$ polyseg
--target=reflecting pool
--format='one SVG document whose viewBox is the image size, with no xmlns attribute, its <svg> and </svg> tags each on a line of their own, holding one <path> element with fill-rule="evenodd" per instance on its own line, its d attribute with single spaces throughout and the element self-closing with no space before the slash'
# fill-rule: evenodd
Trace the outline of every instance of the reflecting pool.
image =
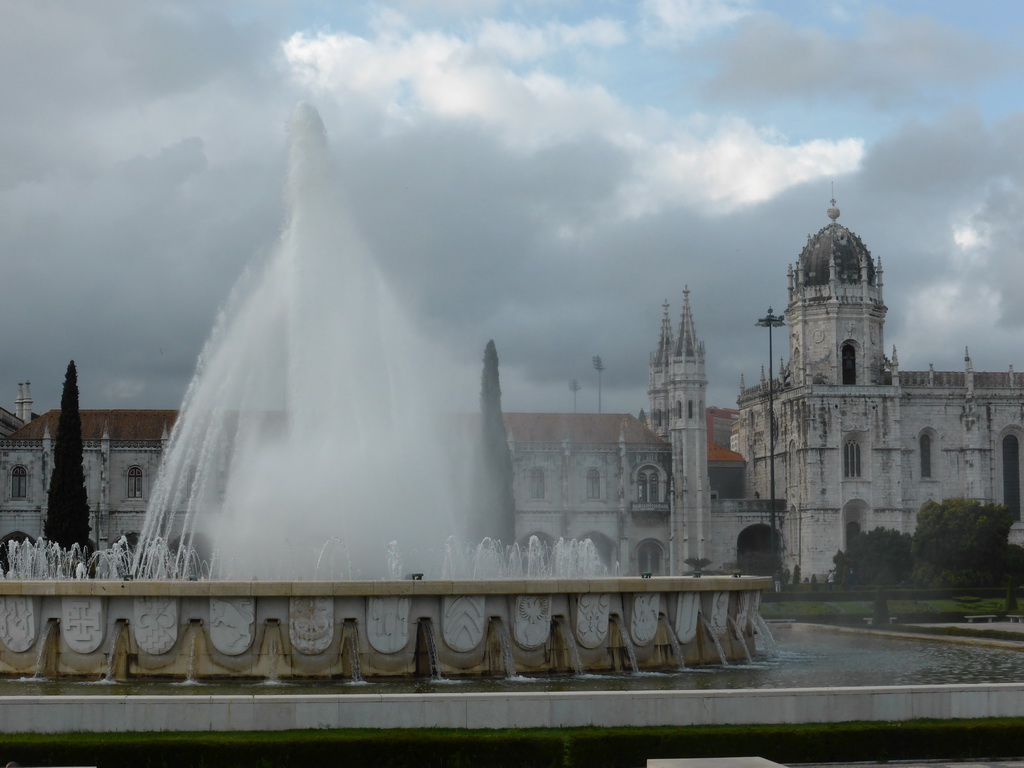
<svg viewBox="0 0 1024 768">
<path fill-rule="evenodd" d="M 888 637 L 799 625 L 772 625 L 780 651 L 776 658 L 759 652 L 752 663 L 682 670 L 678 672 L 482 680 L 422 680 L 372 683 L 344 681 L 308 683 L 272 682 L 201 682 L 195 683 L 82 681 L 26 679 L 0 679 L 0 695 L 198 695 L 239 694 L 257 695 L 424 693 L 592 690 L 786 688 L 934 684 L 980 684 L 1024 681 L 1024 641 L 1020 651 L 950 643 L 933 639 Z"/>
</svg>

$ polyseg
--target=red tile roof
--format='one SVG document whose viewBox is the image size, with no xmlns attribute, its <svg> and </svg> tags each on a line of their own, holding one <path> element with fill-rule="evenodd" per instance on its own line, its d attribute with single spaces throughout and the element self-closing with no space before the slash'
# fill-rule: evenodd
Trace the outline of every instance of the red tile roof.
<svg viewBox="0 0 1024 768">
<path fill-rule="evenodd" d="M 169 436 L 178 414 L 177 410 L 117 410 L 81 410 L 82 436 L 86 441 L 102 439 L 105 427 L 111 440 L 160 440 L 166 431 Z M 6 439 L 12 440 L 23 439 L 41 439 L 48 426 L 50 437 L 56 438 L 60 409 L 55 409 L 47 412 L 11 434 Z"/>
<path fill-rule="evenodd" d="M 707 459 L 710 462 L 745 462 L 744 457 L 740 454 L 727 448 L 714 444 L 709 447 Z"/>
<path fill-rule="evenodd" d="M 618 443 L 621 430 L 625 429 L 625 438 L 628 443 L 641 443 L 648 444 L 665 443 L 655 433 L 630 414 L 569 414 L 547 413 L 504 413 L 504 419 L 509 438 L 517 442 L 561 442 L 567 439 L 574 443 Z"/>
</svg>

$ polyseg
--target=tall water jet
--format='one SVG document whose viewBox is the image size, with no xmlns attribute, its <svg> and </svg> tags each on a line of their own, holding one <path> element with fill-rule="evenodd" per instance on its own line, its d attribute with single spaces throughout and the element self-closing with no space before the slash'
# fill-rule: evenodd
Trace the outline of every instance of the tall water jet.
<svg viewBox="0 0 1024 768">
<path fill-rule="evenodd" d="M 430 572 L 446 536 L 459 533 L 450 486 L 452 477 L 437 422 L 443 399 L 439 388 L 452 383 L 439 372 L 439 354 L 417 330 L 389 289 L 353 227 L 330 160 L 323 124 L 314 108 L 301 104 L 291 116 L 286 227 L 267 263 L 244 276 L 226 304 L 201 355 L 155 485 L 142 540 L 164 542 L 165 547 L 140 548 L 133 565 L 137 578 L 190 578 L 212 568 L 189 559 L 194 549 L 213 562 L 214 577 L 307 579 L 325 540 L 342 539 L 348 554 L 343 573 L 316 573 L 317 578 L 371 578 L 386 575 L 384 549 L 389 541 L 400 541 L 405 568 Z"/>
</svg>

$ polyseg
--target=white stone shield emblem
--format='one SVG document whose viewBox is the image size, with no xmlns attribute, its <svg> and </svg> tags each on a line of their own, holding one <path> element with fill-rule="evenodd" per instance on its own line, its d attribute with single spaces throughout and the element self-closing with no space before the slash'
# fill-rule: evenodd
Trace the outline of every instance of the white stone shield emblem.
<svg viewBox="0 0 1024 768">
<path fill-rule="evenodd" d="M 253 598 L 210 598 L 210 638 L 213 645 L 218 651 L 227 655 L 238 655 L 249 649 L 254 639 L 255 610 Z"/>
<path fill-rule="evenodd" d="M 465 596 L 445 597 L 443 603 L 443 637 L 447 646 L 456 652 L 468 652 L 477 647 L 484 637 L 485 625 L 485 596 L 481 595 Z"/>
<path fill-rule="evenodd" d="M 551 616 L 551 600 L 549 596 L 531 595 L 523 595 L 514 597 L 513 631 L 514 639 L 520 647 L 527 649 L 539 647 L 547 641 L 550 632 Z"/>
<path fill-rule="evenodd" d="M 728 626 L 728 618 L 729 596 L 729 592 L 714 592 L 711 598 L 711 609 L 706 616 L 709 628 L 715 637 L 721 637 L 726 633 Z"/>
<path fill-rule="evenodd" d="M 685 644 L 690 642 L 696 637 L 700 612 L 699 594 L 692 592 L 679 593 L 675 627 L 677 639 L 680 644 Z"/>
<path fill-rule="evenodd" d="M 631 619 L 631 634 L 636 645 L 643 646 L 649 645 L 654 639 L 657 632 L 660 607 L 660 593 L 644 593 L 635 595 L 633 599 L 633 607 Z"/>
<path fill-rule="evenodd" d="M 64 641 L 71 650 L 83 654 L 92 653 L 100 647 L 103 637 L 102 599 L 97 597 L 66 597 L 61 600 L 62 611 L 61 628 Z"/>
<path fill-rule="evenodd" d="M 164 654 L 170 650 L 176 642 L 178 630 L 177 622 L 178 610 L 177 598 L 148 596 L 135 598 L 133 607 L 134 619 L 133 631 L 137 644 L 142 651 L 154 655 Z"/>
<path fill-rule="evenodd" d="M 608 633 L 610 602 L 610 595 L 605 594 L 581 594 L 577 600 L 576 623 L 576 636 L 580 645 L 586 648 L 596 648 L 604 642 Z"/>
<path fill-rule="evenodd" d="M 333 641 L 334 633 L 333 600 L 328 597 L 292 597 L 289 602 L 289 635 L 293 648 L 306 655 L 315 655 L 324 652 Z"/>
<path fill-rule="evenodd" d="M 35 642 L 36 636 L 36 626 L 35 603 L 34 598 L 23 596 L 0 597 L 0 638 L 9 650 L 15 652 L 23 652 L 29 650 Z"/>
<path fill-rule="evenodd" d="M 391 597 L 368 597 L 367 624 L 367 633 L 370 644 L 377 651 L 387 654 L 395 653 L 406 647 L 408 640 L 410 598 L 393 596 Z"/>
</svg>

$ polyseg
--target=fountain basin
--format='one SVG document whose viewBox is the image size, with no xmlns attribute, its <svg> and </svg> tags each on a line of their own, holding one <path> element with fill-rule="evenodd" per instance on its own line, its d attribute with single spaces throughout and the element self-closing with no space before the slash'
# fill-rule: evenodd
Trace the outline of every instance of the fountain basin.
<svg viewBox="0 0 1024 768">
<path fill-rule="evenodd" d="M 672 669 L 748 658 L 754 647 L 753 634 L 762 591 L 772 584 L 766 577 L 704 577 L 699 580 L 687 577 L 562 580 L 289 582 L 159 581 L 0 581 L 0 675 L 124 679 L 358 679 L 422 677 L 495 677 L 560 673 Z"/>
</svg>

